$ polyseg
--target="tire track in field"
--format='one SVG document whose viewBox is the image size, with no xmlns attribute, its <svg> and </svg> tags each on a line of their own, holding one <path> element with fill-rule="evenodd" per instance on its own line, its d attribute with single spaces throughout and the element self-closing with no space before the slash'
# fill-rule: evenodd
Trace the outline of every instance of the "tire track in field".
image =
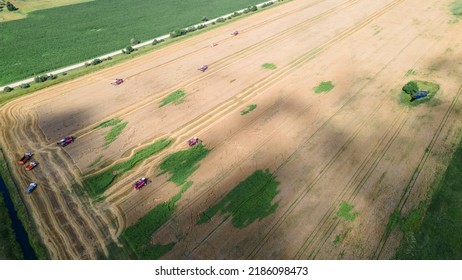
<svg viewBox="0 0 462 280">
<path fill-rule="evenodd" d="M 447 121 L 459 99 L 462 92 L 462 85 L 458 91 L 451 104 L 443 117 L 443 118 L 433 136 L 427 148 L 427 152 L 425 152 L 418 164 L 416 169 L 412 175 L 406 187 L 404 188 L 403 193 L 397 206 L 400 216 L 403 209 L 418 178 L 420 174 L 442 131 L 445 126 Z M 391 233 L 391 231 L 384 231 L 379 243 L 373 256 L 374 259 L 379 259 Z"/>
</svg>

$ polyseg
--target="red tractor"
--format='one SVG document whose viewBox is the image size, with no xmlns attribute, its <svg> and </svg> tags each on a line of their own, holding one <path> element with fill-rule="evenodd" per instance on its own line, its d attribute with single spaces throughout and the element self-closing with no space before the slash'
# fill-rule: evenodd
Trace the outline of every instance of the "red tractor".
<svg viewBox="0 0 462 280">
<path fill-rule="evenodd" d="M 147 185 L 148 183 L 148 179 L 143 177 L 144 178 L 142 178 L 135 182 L 134 187 L 134 188 L 138 190 Z"/>
<path fill-rule="evenodd" d="M 65 147 L 73 142 L 76 139 L 72 136 L 67 136 L 60 140 L 57 144 L 61 146 L 61 147 Z"/>
<path fill-rule="evenodd" d="M 25 153 L 24 153 L 23 157 L 20 159 L 18 163 L 21 165 L 23 165 L 32 157 L 32 153 L 27 152 Z"/>
<path fill-rule="evenodd" d="M 26 164 L 25 170 L 29 171 L 36 167 L 38 164 L 39 163 L 34 162 L 30 162 L 27 166 Z"/>
<path fill-rule="evenodd" d="M 199 68 L 197 69 L 203 72 L 205 72 L 208 68 L 208 66 L 207 65 L 203 65 Z"/>
<path fill-rule="evenodd" d="M 188 140 L 188 144 L 189 146 L 193 146 L 201 142 L 201 140 L 197 137 L 193 137 L 195 138 L 192 138 Z"/>
<path fill-rule="evenodd" d="M 117 78 L 114 80 L 115 81 L 110 84 L 115 85 L 116 85 L 116 86 L 121 84 L 125 81 L 124 80 L 120 78 Z"/>
</svg>

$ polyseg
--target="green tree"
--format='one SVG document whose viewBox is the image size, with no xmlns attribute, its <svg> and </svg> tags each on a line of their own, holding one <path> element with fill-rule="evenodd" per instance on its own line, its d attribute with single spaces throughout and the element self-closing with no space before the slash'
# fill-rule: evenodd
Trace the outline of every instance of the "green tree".
<svg viewBox="0 0 462 280">
<path fill-rule="evenodd" d="M 15 11 L 19 9 L 15 7 L 11 2 L 7 2 L 6 6 L 7 6 L 8 11 Z"/>
<path fill-rule="evenodd" d="M 415 81 L 411 81 L 409 82 L 403 86 L 402 90 L 406 93 L 412 96 L 414 94 L 419 90 L 417 83 Z"/>
</svg>

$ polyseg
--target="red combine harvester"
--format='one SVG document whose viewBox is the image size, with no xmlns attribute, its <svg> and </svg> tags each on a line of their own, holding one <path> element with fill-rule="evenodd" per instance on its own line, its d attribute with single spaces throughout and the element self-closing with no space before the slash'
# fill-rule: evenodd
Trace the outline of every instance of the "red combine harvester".
<svg viewBox="0 0 462 280">
<path fill-rule="evenodd" d="M 114 79 L 116 80 L 110 84 L 115 85 L 116 85 L 116 86 L 121 84 L 125 81 L 124 80 L 120 78 L 116 78 L 118 79 Z"/>
<path fill-rule="evenodd" d="M 61 147 L 65 147 L 73 142 L 76 139 L 72 136 L 67 136 L 60 140 L 57 144 L 61 146 Z"/>
<path fill-rule="evenodd" d="M 20 159 L 18 163 L 21 165 L 23 165 L 32 157 L 32 153 L 27 152 L 25 153 L 24 153 L 23 157 Z"/>
<path fill-rule="evenodd" d="M 148 184 L 148 179 L 143 177 L 144 178 L 142 178 L 135 182 L 134 187 L 134 188 L 139 190 L 140 189 Z"/>
<path fill-rule="evenodd" d="M 39 163 L 34 162 L 30 162 L 27 166 L 26 164 L 25 170 L 29 171 L 36 167 L 38 164 Z"/>
<path fill-rule="evenodd" d="M 189 146 L 193 146 L 201 142 L 201 140 L 197 137 L 193 137 L 195 138 L 192 138 L 188 140 L 188 144 Z"/>
<path fill-rule="evenodd" d="M 239 34 L 239 32 L 237 30 L 233 32 L 230 34 L 233 36 L 235 36 Z"/>
<path fill-rule="evenodd" d="M 205 72 L 208 68 L 208 66 L 207 65 L 203 65 L 199 68 L 197 69 L 203 72 Z"/>
</svg>

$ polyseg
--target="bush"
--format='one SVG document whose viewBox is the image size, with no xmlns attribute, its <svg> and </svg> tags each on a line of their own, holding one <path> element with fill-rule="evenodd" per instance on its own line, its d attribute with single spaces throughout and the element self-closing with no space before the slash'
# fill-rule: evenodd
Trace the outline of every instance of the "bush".
<svg viewBox="0 0 462 280">
<path fill-rule="evenodd" d="M 34 80 L 36 83 L 40 83 L 45 82 L 48 78 L 48 76 L 46 75 L 41 75 L 43 76 L 38 76 L 34 78 Z"/>
<path fill-rule="evenodd" d="M 131 46 L 127 46 L 126 48 L 121 51 L 125 54 L 130 54 L 134 51 L 136 50 Z"/>
<path fill-rule="evenodd" d="M 13 88 L 9 87 L 5 87 L 3 91 L 5 92 L 9 92 L 13 91 Z"/>
<path fill-rule="evenodd" d="M 226 21 L 226 19 L 224 18 L 218 18 L 216 21 L 216 22 L 221 23 Z"/>
<path fill-rule="evenodd" d="M 175 30 L 169 33 L 170 37 L 173 38 L 177 37 L 182 36 L 188 33 L 188 30 L 184 29 L 179 29 Z"/>
<path fill-rule="evenodd" d="M 209 20 L 206 16 L 203 16 L 202 19 L 203 22 L 205 22 Z"/>
<path fill-rule="evenodd" d="M 103 62 L 101 59 L 97 58 L 95 59 L 91 62 L 91 65 L 95 65 L 99 64 Z"/>
<path fill-rule="evenodd" d="M 187 29 L 187 32 L 193 32 L 197 30 L 198 29 L 194 26 L 190 27 Z"/>
<path fill-rule="evenodd" d="M 202 29 L 206 27 L 206 25 L 202 24 L 201 24 L 197 26 L 197 29 Z"/>
<path fill-rule="evenodd" d="M 419 88 L 416 82 L 415 81 L 411 81 L 407 83 L 407 84 L 403 86 L 402 90 L 406 93 L 410 95 L 412 95 L 416 93 L 419 89 Z"/>
<path fill-rule="evenodd" d="M 19 9 L 15 7 L 12 3 L 8 2 L 7 2 L 6 6 L 7 6 L 8 11 L 15 11 Z"/>
<path fill-rule="evenodd" d="M 63 72 L 62 75 L 65 76 L 67 75 L 67 72 Z"/>
<path fill-rule="evenodd" d="M 131 38 L 130 40 L 130 44 L 133 45 L 139 44 L 140 42 L 140 41 L 134 38 Z"/>
<path fill-rule="evenodd" d="M 163 42 L 165 40 L 160 40 L 154 39 L 152 43 L 152 45 L 156 45 Z"/>
<path fill-rule="evenodd" d="M 57 75 L 50 74 L 48 77 L 48 79 L 53 80 L 57 78 Z"/>
<path fill-rule="evenodd" d="M 248 9 L 250 12 L 254 12 L 258 10 L 259 9 L 255 6 L 249 6 Z"/>
<path fill-rule="evenodd" d="M 27 83 L 23 83 L 25 84 L 21 84 L 20 87 L 21 88 L 26 89 L 24 88 L 28 88 L 31 86 Z"/>
<path fill-rule="evenodd" d="M 231 15 L 234 17 L 240 16 L 242 14 L 238 12 L 235 12 Z"/>
</svg>

